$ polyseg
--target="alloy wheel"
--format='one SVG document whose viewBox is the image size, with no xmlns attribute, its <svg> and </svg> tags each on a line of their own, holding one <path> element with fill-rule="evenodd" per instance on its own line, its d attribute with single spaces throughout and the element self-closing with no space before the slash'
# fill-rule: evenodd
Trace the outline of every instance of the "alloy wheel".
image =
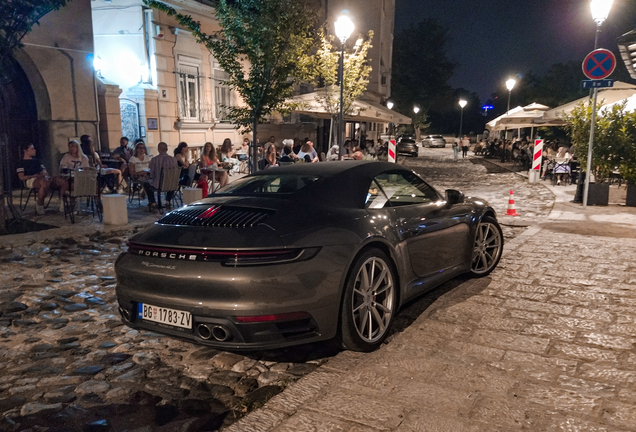
<svg viewBox="0 0 636 432">
<path fill-rule="evenodd" d="M 394 291 L 393 276 L 388 264 L 382 259 L 378 257 L 370 257 L 360 267 L 354 283 L 351 302 L 354 325 L 359 336 L 364 342 L 371 343 L 376 342 L 384 336 L 388 329 L 394 310 Z"/>
<path fill-rule="evenodd" d="M 488 221 L 484 221 L 479 224 L 476 233 L 472 258 L 472 272 L 478 275 L 485 274 L 491 271 L 497 264 L 501 253 L 502 245 L 502 237 L 500 229 L 496 224 Z"/>
</svg>

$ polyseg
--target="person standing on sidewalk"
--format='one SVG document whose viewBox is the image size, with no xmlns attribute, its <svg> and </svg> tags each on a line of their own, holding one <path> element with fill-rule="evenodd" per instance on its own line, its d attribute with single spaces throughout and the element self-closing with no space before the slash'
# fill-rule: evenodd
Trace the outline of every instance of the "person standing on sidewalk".
<svg viewBox="0 0 636 432">
<path fill-rule="evenodd" d="M 463 158 L 464 158 L 468 155 L 467 154 L 470 144 L 470 139 L 467 137 L 469 136 L 464 136 L 461 143 L 462 157 Z"/>
<path fill-rule="evenodd" d="M 453 151 L 454 161 L 456 162 L 458 161 L 459 151 L 459 142 L 461 139 L 461 137 L 460 137 L 456 139 L 453 144 Z"/>
<path fill-rule="evenodd" d="M 175 158 L 167 154 L 168 148 L 167 144 L 164 142 L 160 142 L 157 147 L 158 152 L 159 154 L 151 159 L 149 164 L 150 176 L 150 180 L 144 182 L 144 189 L 148 198 L 150 212 L 155 212 L 157 208 L 155 193 L 160 187 L 161 174 L 161 170 L 178 166 L 177 161 Z M 174 194 L 175 193 L 171 191 L 166 193 L 166 202 L 170 203 Z M 160 192 L 157 192 L 157 198 L 160 199 Z"/>
</svg>

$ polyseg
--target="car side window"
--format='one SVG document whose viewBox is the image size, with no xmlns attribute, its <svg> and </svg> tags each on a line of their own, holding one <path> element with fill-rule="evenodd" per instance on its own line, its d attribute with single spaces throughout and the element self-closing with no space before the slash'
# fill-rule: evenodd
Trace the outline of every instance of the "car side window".
<svg viewBox="0 0 636 432">
<path fill-rule="evenodd" d="M 420 204 L 424 204 L 436 201 L 439 199 L 437 192 L 417 176 L 409 172 L 389 172 L 378 175 L 374 180 L 388 199 L 388 204 L 383 202 L 383 207 L 392 206 L 398 206 Z M 382 208 L 380 207 L 368 207 L 371 208 Z"/>
<path fill-rule="evenodd" d="M 390 207 L 389 200 L 375 180 L 373 180 L 370 185 L 365 202 L 365 207 L 368 209 L 380 209 L 386 207 Z"/>
</svg>

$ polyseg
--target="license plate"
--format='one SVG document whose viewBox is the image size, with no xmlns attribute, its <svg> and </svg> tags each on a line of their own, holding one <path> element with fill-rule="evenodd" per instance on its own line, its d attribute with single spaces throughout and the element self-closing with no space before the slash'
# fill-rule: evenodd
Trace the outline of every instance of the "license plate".
<svg viewBox="0 0 636 432">
<path fill-rule="evenodd" d="M 169 308 L 160 307 L 147 304 L 139 303 L 138 306 L 138 317 L 144 320 L 160 323 L 177 327 L 191 329 L 192 327 L 192 318 L 190 313 L 186 311 L 177 310 Z"/>
</svg>

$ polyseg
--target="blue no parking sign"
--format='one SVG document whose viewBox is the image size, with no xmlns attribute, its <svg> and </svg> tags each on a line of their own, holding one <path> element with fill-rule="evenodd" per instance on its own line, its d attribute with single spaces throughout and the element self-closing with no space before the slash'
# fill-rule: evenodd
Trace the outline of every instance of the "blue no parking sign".
<svg viewBox="0 0 636 432">
<path fill-rule="evenodd" d="M 616 58 L 612 52 L 606 49 L 597 49 L 588 54 L 584 60 L 582 66 L 583 72 L 586 77 L 592 80 L 601 80 L 609 77 L 616 67 Z"/>
</svg>

